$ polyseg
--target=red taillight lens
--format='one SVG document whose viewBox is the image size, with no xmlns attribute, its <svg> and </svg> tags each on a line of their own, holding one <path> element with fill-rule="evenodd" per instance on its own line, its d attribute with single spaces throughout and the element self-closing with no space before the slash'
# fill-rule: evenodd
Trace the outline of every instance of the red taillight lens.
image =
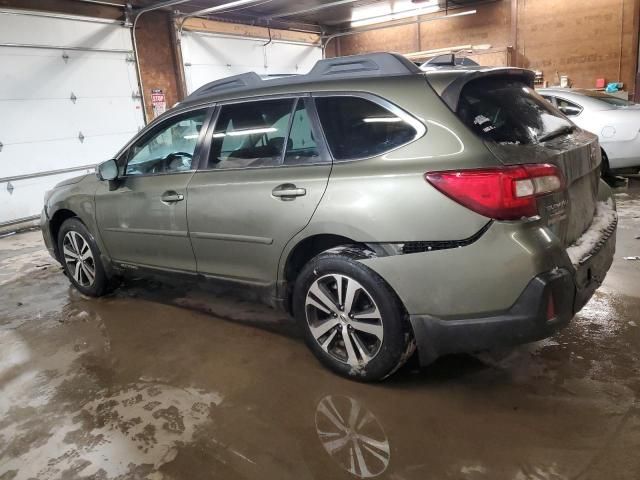
<svg viewBox="0 0 640 480">
<path fill-rule="evenodd" d="M 480 214 L 498 220 L 516 220 L 521 218 L 534 216 L 538 214 L 536 198 L 540 196 L 560 190 L 564 187 L 562 174 L 557 167 L 547 164 L 529 164 L 525 165 L 509 166 L 495 168 L 434 172 L 430 172 L 425 175 L 426 180 L 441 192 L 455 201 Z"/>
</svg>

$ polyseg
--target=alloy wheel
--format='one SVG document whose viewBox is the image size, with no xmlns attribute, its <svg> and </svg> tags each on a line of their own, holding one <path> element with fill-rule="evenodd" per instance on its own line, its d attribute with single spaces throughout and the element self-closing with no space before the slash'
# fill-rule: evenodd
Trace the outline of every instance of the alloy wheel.
<svg viewBox="0 0 640 480">
<path fill-rule="evenodd" d="M 313 337 L 322 349 L 332 357 L 353 367 L 362 367 L 369 363 L 378 353 L 382 345 L 384 331 L 381 313 L 371 295 L 359 282 L 345 275 L 339 274 L 328 274 L 315 280 L 308 289 L 305 302 L 306 318 Z"/>
<path fill-rule="evenodd" d="M 87 240 L 78 232 L 71 230 L 64 235 L 63 244 L 63 256 L 69 272 L 77 283 L 84 287 L 88 287 L 92 286 L 95 280 L 95 261 L 91 249 Z"/>
</svg>

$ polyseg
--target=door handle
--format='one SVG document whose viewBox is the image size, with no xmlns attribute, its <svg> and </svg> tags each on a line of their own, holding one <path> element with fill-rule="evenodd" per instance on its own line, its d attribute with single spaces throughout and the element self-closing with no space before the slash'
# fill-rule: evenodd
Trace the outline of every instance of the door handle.
<svg viewBox="0 0 640 480">
<path fill-rule="evenodd" d="M 162 194 L 161 199 L 162 202 L 169 203 L 178 202 L 184 200 L 184 195 L 176 192 L 174 191 L 167 191 Z"/>
<path fill-rule="evenodd" d="M 292 200 L 296 197 L 302 196 L 306 195 L 306 189 L 297 187 L 295 184 L 285 183 L 287 184 L 282 184 L 276 187 L 272 190 L 272 195 L 279 198 L 283 200 Z"/>
</svg>

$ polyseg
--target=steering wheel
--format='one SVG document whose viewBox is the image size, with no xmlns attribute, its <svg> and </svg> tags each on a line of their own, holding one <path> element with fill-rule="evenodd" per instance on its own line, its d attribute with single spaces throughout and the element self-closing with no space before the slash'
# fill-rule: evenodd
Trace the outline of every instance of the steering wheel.
<svg viewBox="0 0 640 480">
<path fill-rule="evenodd" d="M 152 173 L 159 173 L 171 171 L 171 163 L 177 158 L 183 157 L 193 161 L 193 154 L 186 152 L 171 152 L 170 154 L 163 158 L 161 162 L 153 169 L 155 171 Z"/>
<path fill-rule="evenodd" d="M 165 160 L 169 159 L 173 157 L 181 156 L 184 157 L 188 157 L 189 159 L 193 159 L 193 155 L 189 153 L 185 152 L 175 152 L 168 154 L 165 158 Z"/>
</svg>

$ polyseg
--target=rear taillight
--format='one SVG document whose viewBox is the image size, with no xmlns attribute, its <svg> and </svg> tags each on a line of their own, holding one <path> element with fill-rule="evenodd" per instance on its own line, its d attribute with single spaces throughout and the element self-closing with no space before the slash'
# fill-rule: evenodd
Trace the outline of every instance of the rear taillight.
<svg viewBox="0 0 640 480">
<path fill-rule="evenodd" d="M 445 195 L 468 208 L 484 216 L 498 220 L 513 220 L 538 215 L 536 198 L 560 190 L 564 187 L 563 177 L 559 169 L 553 165 L 545 164 L 528 164 L 493 168 L 450 171 L 430 172 L 425 175 L 426 180 Z"/>
</svg>

